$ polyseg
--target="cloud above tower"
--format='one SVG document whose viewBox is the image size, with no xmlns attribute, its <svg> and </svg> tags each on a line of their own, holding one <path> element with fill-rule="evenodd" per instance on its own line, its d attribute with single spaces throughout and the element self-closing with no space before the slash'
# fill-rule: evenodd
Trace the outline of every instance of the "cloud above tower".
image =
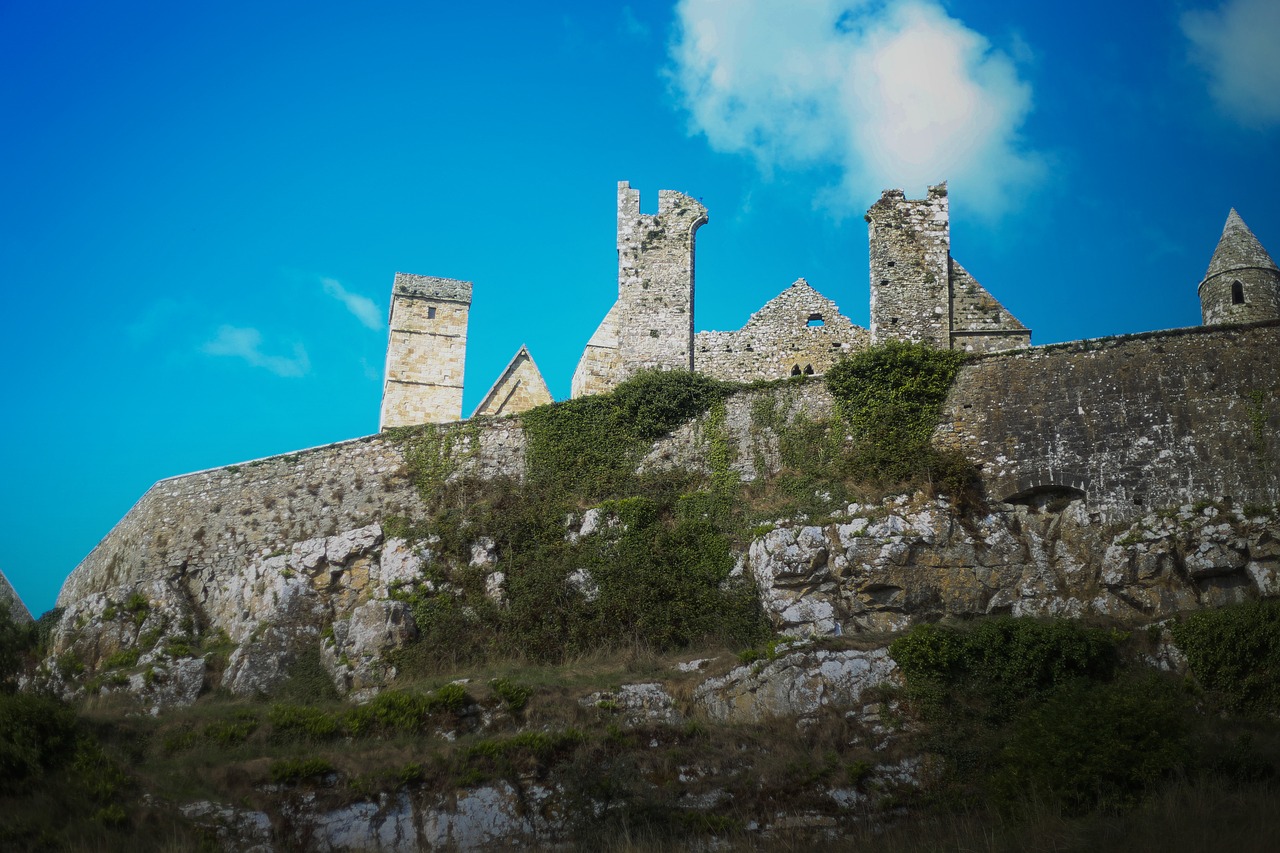
<svg viewBox="0 0 1280 853">
<path fill-rule="evenodd" d="M 1207 73 L 1210 94 L 1221 110 L 1241 125 L 1262 128 L 1280 125 L 1280 51 L 1276 48 L 1280 37 L 1280 4 L 1273 0 L 1228 0 L 1214 10 L 1191 10 L 1183 14 L 1180 21 L 1183 32 L 1190 42 L 1192 59 Z"/>
<path fill-rule="evenodd" d="M 779 168 L 836 168 L 840 176 L 827 201 L 847 210 L 870 203 L 884 186 L 899 186 L 917 192 L 944 179 L 962 188 L 966 205 L 993 216 L 1008 208 L 1011 200 L 1037 183 L 1045 171 L 1044 156 L 1028 147 L 1020 134 L 1033 102 L 1031 86 L 1021 78 L 1015 61 L 932 0 L 813 0 L 788 4 L 759 0 L 680 0 L 670 52 L 672 81 L 680 104 L 689 114 L 692 132 L 703 134 L 715 150 L 750 155 L 765 174 Z"/>
</svg>

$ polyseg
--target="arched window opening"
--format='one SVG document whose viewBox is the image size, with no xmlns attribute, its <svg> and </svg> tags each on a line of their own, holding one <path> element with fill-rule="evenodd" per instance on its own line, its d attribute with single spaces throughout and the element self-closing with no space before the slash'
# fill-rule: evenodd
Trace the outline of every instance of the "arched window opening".
<svg viewBox="0 0 1280 853">
<path fill-rule="evenodd" d="M 808 318 L 807 326 L 812 327 L 820 327 L 825 325 L 823 317 L 820 313 L 811 313 Z"/>
<path fill-rule="evenodd" d="M 811 364 L 806 364 L 806 365 L 803 371 L 804 375 L 814 375 L 814 370 Z"/>
<path fill-rule="evenodd" d="M 801 369 L 798 364 L 794 365 L 791 371 L 791 376 L 797 376 L 801 375 Z"/>
<path fill-rule="evenodd" d="M 1237 305 L 1245 303 L 1242 281 L 1234 280 L 1232 283 L 1232 303 Z"/>
</svg>

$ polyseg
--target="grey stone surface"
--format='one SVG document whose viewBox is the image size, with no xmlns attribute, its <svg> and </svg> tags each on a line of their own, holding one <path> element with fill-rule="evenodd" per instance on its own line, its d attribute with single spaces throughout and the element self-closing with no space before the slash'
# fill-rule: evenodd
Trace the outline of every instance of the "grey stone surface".
<svg viewBox="0 0 1280 853">
<path fill-rule="evenodd" d="M 8 603 L 10 618 L 19 623 L 27 623 L 32 621 L 32 616 L 4 574 L 0 570 L 0 602 Z"/>
<path fill-rule="evenodd" d="M 1233 208 L 1229 213 L 1223 231 L 1204 278 L 1198 288 L 1204 324 L 1243 323 L 1280 319 L 1280 270 L 1237 212 Z"/>
</svg>

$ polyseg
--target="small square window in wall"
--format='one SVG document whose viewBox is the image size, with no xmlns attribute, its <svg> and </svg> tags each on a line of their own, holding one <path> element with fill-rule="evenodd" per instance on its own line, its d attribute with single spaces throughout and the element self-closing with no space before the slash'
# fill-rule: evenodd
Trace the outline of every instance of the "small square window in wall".
<svg viewBox="0 0 1280 853">
<path fill-rule="evenodd" d="M 656 329 L 651 329 L 649 333 L 650 337 L 655 338 L 659 338 L 659 331 Z"/>
<path fill-rule="evenodd" d="M 436 319 L 436 308 L 433 306 L 429 306 L 427 312 L 427 319 Z"/>
<path fill-rule="evenodd" d="M 820 327 L 825 325 L 823 317 L 820 313 L 813 313 L 809 315 L 807 322 L 807 326 L 812 327 Z"/>
</svg>

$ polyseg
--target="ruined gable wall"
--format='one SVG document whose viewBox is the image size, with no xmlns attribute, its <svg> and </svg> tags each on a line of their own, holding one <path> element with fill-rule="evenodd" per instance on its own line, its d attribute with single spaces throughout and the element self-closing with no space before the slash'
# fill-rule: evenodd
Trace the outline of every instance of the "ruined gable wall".
<svg viewBox="0 0 1280 853">
<path fill-rule="evenodd" d="M 802 373 L 822 374 L 842 356 L 868 346 L 868 332 L 841 314 L 835 303 L 818 293 L 801 278 L 756 312 L 740 330 L 729 332 L 700 332 L 695 335 L 695 368 L 698 372 L 727 381 L 747 382 L 788 377 L 798 367 Z M 819 315 L 824 323 L 820 326 L 809 326 L 808 322 L 813 315 Z"/>
<path fill-rule="evenodd" d="M 969 352 L 993 352 L 1030 346 L 1030 331 L 1019 321 L 957 262 L 952 259 L 950 265 L 951 348 Z"/>
<path fill-rule="evenodd" d="M 670 190 L 660 190 L 657 215 L 640 214 L 640 193 L 623 180 L 618 187 L 617 249 L 619 297 L 590 341 L 579 362 L 572 383 L 572 396 L 607 392 L 637 370 L 649 368 L 672 369 L 693 369 L 693 318 L 695 233 L 707 220 L 707 209 L 689 196 Z"/>
<path fill-rule="evenodd" d="M 472 416 L 509 416 L 552 402 L 552 397 L 540 372 L 527 352 L 522 349 L 504 372 L 495 386 L 477 408 Z"/>
</svg>

